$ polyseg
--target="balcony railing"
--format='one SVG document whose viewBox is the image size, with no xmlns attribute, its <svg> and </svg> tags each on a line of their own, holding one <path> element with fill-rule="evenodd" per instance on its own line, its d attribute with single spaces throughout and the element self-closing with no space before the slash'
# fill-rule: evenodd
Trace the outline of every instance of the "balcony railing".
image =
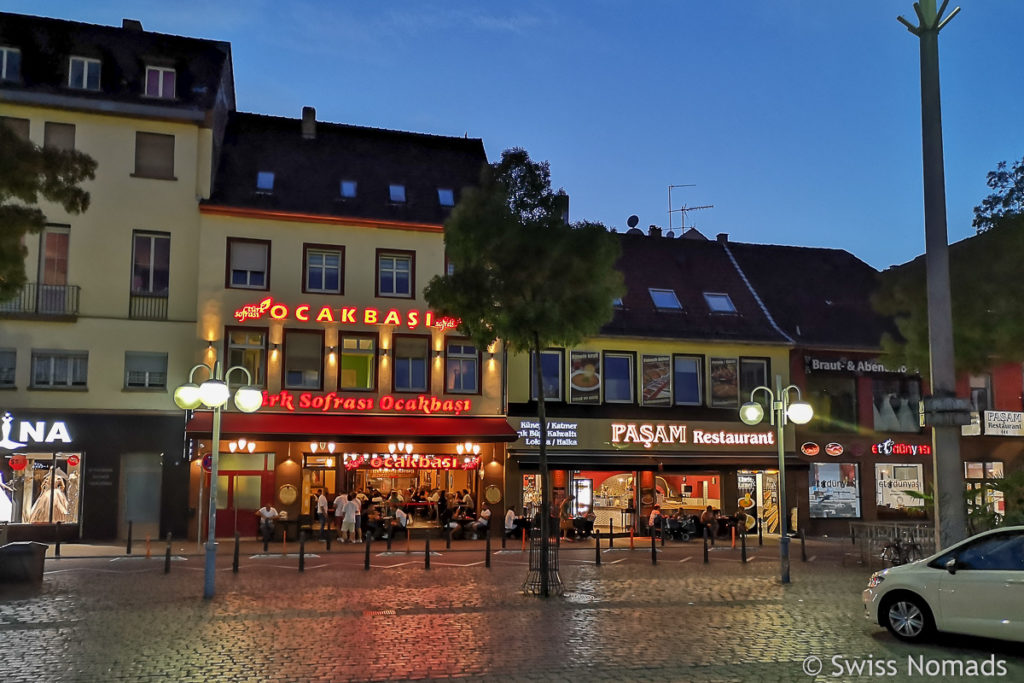
<svg viewBox="0 0 1024 683">
<path fill-rule="evenodd" d="M 166 293 L 156 294 L 133 292 L 130 296 L 130 305 L 129 316 L 132 319 L 151 320 L 167 320 L 168 306 L 168 297 Z"/>
<path fill-rule="evenodd" d="M 0 315 L 7 317 L 20 316 L 45 317 L 70 317 L 77 316 L 79 312 L 79 303 L 80 287 L 75 285 L 53 285 L 37 283 L 27 283 L 15 297 L 0 302 Z"/>
</svg>

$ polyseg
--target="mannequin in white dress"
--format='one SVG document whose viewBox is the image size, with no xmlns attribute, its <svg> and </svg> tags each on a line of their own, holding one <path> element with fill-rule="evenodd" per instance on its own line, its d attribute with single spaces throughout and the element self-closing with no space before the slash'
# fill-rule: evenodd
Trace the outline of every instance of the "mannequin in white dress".
<svg viewBox="0 0 1024 683">
<path fill-rule="evenodd" d="M 3 481 L 3 473 L 0 471 L 0 522 L 12 522 L 13 506 L 12 501 L 8 494 L 13 493 L 14 489 Z"/>
</svg>

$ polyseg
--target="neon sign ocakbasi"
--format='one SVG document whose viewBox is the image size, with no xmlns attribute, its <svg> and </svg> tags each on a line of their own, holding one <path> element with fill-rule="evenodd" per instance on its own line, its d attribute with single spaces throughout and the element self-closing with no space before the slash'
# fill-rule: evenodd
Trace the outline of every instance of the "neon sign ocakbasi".
<svg viewBox="0 0 1024 683">
<path fill-rule="evenodd" d="M 307 304 L 299 304 L 293 307 L 274 301 L 270 296 L 257 303 L 244 305 L 233 313 L 235 318 L 240 323 L 249 320 L 259 320 L 265 316 L 280 321 L 292 319 L 302 322 L 310 322 L 375 325 L 390 325 L 414 329 L 420 326 L 438 328 L 443 330 L 456 328 L 461 321 L 455 318 L 443 316 L 437 316 L 431 311 L 410 310 L 403 312 L 393 309 L 385 311 L 370 307 L 347 306 L 335 308 L 324 306 L 316 308 Z"/>
<path fill-rule="evenodd" d="M 467 470 L 476 469 L 480 462 L 479 456 L 473 457 L 422 455 L 415 454 L 398 456 L 375 454 L 368 455 L 364 454 L 345 461 L 345 467 L 350 470 L 362 467 L 369 467 L 375 469 L 462 469 Z"/>
<path fill-rule="evenodd" d="M 353 397 L 341 396 L 334 392 L 324 393 L 306 392 L 292 393 L 286 389 L 274 394 L 264 391 L 262 408 L 280 408 L 293 412 L 369 412 L 374 411 L 394 413 L 449 414 L 459 415 L 464 412 L 470 412 L 472 405 L 471 399 L 442 399 L 435 396 L 422 395 L 403 397 L 388 395 L 381 396 L 378 400 L 375 396 Z"/>
</svg>

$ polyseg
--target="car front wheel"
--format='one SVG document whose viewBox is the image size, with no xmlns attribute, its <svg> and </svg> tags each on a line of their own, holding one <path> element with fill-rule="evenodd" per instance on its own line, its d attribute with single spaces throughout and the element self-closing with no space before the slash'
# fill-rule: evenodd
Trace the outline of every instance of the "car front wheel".
<svg viewBox="0 0 1024 683">
<path fill-rule="evenodd" d="M 881 609 L 883 623 L 890 632 L 899 639 L 906 641 L 913 642 L 924 640 L 931 636 L 934 629 L 934 625 L 931 613 L 925 601 L 914 594 L 901 594 L 888 599 Z"/>
</svg>

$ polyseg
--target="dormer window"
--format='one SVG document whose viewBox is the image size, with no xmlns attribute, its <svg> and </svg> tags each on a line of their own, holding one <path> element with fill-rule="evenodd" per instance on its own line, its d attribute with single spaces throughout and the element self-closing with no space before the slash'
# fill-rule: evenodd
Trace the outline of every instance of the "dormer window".
<svg viewBox="0 0 1024 683">
<path fill-rule="evenodd" d="M 720 293 L 712 293 L 704 292 L 703 295 L 712 313 L 736 313 L 736 309 L 728 294 Z"/>
<path fill-rule="evenodd" d="M 439 204 L 444 207 L 450 207 L 454 206 L 454 193 L 452 189 L 444 188 L 438 188 L 438 194 Z"/>
<path fill-rule="evenodd" d="M 658 309 L 671 310 L 681 310 L 682 307 L 673 289 L 661 289 L 649 288 L 649 292 L 655 307 Z"/>
<path fill-rule="evenodd" d="M 85 57 L 71 56 L 70 61 L 68 86 L 73 89 L 96 90 L 100 90 L 100 73 L 101 61 Z"/>
<path fill-rule="evenodd" d="M 355 198 L 357 195 L 357 182 L 353 180 L 342 180 L 340 183 L 340 196 L 343 198 Z"/>
<path fill-rule="evenodd" d="M 176 73 L 174 69 L 168 68 L 147 66 L 146 70 L 145 93 L 147 97 L 166 99 L 173 99 L 175 96 L 175 87 Z"/>
<path fill-rule="evenodd" d="M 392 203 L 406 203 L 406 193 L 405 186 L 401 184 L 391 184 L 389 187 L 389 198 Z"/>
<path fill-rule="evenodd" d="M 273 192 L 275 176 L 274 172 L 260 171 L 257 175 L 257 192 L 262 193 L 269 194 Z"/>
<path fill-rule="evenodd" d="M 0 80 L 5 81 L 20 81 L 20 68 L 21 54 L 19 49 L 8 47 L 0 47 Z"/>
</svg>

